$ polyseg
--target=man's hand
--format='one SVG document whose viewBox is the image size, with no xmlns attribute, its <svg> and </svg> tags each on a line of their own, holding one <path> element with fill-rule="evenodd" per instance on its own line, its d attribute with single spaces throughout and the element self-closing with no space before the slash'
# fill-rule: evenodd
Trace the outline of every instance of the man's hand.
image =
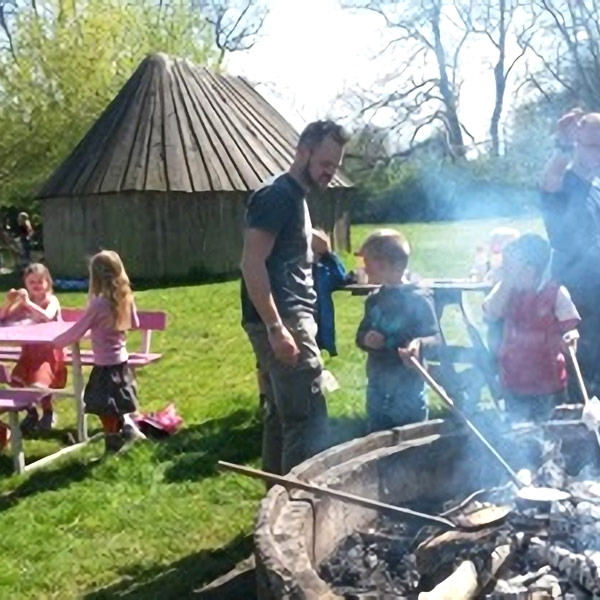
<svg viewBox="0 0 600 600">
<path fill-rule="evenodd" d="M 411 358 L 419 359 L 421 346 L 421 340 L 417 338 L 411 341 L 406 347 L 402 348 L 398 348 L 398 355 L 401 360 L 406 367 L 410 368 L 414 368 L 411 362 Z"/>
<path fill-rule="evenodd" d="M 374 330 L 370 330 L 365 334 L 363 344 L 367 347 L 374 350 L 378 350 L 382 348 L 384 344 L 385 339 L 383 334 Z"/>
<path fill-rule="evenodd" d="M 564 115 L 558 120 L 557 127 L 557 131 L 558 141 L 560 144 L 569 145 L 574 143 L 576 138 L 577 125 L 585 113 L 581 108 L 575 108 Z"/>
<path fill-rule="evenodd" d="M 285 326 L 282 325 L 274 329 L 269 330 L 268 336 L 269 342 L 277 360 L 285 364 L 292 366 L 296 366 L 300 352 L 296 343 L 293 337 L 289 331 Z"/>
</svg>

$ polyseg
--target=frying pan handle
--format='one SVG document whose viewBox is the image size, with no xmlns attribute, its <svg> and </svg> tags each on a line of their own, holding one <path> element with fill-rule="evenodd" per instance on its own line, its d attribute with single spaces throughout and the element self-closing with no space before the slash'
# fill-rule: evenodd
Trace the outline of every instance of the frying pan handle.
<svg viewBox="0 0 600 600">
<path fill-rule="evenodd" d="M 521 481 L 516 473 L 491 444 L 487 440 L 477 428 L 463 413 L 454 403 L 449 397 L 445 391 L 431 376 L 419 361 L 415 357 L 411 357 L 410 361 L 412 365 L 426 382 L 436 393 L 440 398 L 468 427 L 502 466 L 518 487 L 522 488 L 525 484 Z"/>
</svg>

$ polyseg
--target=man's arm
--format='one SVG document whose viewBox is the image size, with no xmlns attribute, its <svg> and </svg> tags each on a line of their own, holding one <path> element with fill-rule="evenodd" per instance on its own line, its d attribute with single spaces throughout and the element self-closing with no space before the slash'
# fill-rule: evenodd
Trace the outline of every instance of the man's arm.
<svg viewBox="0 0 600 600">
<path fill-rule="evenodd" d="M 564 176 L 571 159 L 570 154 L 559 149 L 557 149 L 552 155 L 546 164 L 543 171 L 540 183 L 540 187 L 543 192 L 554 193 L 561 190 Z"/>
<path fill-rule="evenodd" d="M 571 161 L 571 153 L 574 147 L 574 143 L 578 124 L 584 113 L 582 110 L 577 108 L 567 113 L 560 118 L 557 124 L 557 130 L 556 149 L 544 168 L 540 183 L 540 187 L 543 192 L 554 193 L 561 190 L 564 176 L 567 169 Z"/>
<path fill-rule="evenodd" d="M 268 231 L 254 228 L 250 228 L 245 231 L 243 252 L 241 264 L 242 275 L 244 279 L 250 300 L 267 328 L 270 343 L 277 358 L 283 362 L 293 365 L 297 362 L 299 351 L 293 337 L 284 325 L 280 316 L 273 297 L 266 265 L 266 261 L 272 250 L 276 236 Z"/>
<path fill-rule="evenodd" d="M 251 228 L 246 230 L 244 238 L 244 245 L 241 266 L 242 273 L 251 302 L 267 327 L 281 323 L 281 319 L 276 306 L 271 292 L 270 283 L 266 266 L 266 261 L 272 250 L 276 236 L 269 231 Z"/>
</svg>

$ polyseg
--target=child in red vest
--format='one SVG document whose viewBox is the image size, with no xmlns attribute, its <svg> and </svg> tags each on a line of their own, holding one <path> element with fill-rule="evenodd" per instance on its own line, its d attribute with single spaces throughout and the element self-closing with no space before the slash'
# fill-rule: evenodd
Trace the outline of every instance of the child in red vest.
<svg viewBox="0 0 600 600">
<path fill-rule="evenodd" d="M 566 400 L 566 370 L 563 333 L 576 327 L 581 319 L 567 289 L 545 276 L 550 259 L 550 247 L 547 241 L 535 234 L 525 234 L 505 247 L 503 254 L 503 278 L 493 289 L 484 302 L 484 314 L 490 320 L 504 319 L 502 340 L 498 357 L 501 382 L 504 388 L 507 411 L 518 421 L 525 420 L 542 421 L 550 418 L 555 406 Z"/>
</svg>

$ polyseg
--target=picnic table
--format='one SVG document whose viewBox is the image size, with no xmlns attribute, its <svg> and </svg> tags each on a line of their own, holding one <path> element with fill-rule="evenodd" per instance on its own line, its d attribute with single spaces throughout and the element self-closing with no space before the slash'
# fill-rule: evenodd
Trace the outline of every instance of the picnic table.
<svg viewBox="0 0 600 600">
<path fill-rule="evenodd" d="M 491 284 L 484 282 L 474 282 L 468 279 L 432 278 L 406 283 L 431 294 L 442 345 L 433 349 L 425 358 L 438 363 L 439 367 L 433 369 L 443 385 L 453 398 L 463 399 L 468 377 L 457 370 L 457 365 L 471 364 L 481 373 L 493 399 L 497 401 L 501 396 L 492 357 L 470 313 L 468 304 L 465 300 L 465 293 L 474 293 L 487 294 L 491 288 Z M 450 345 L 441 324 L 444 311 L 450 305 L 457 306 L 471 346 Z M 381 286 L 367 283 L 365 284 L 351 284 L 341 289 L 357 296 L 367 295 Z"/>
<path fill-rule="evenodd" d="M 46 323 L 32 324 L 28 322 L 22 322 L 5 325 L 0 327 L 0 344 L 14 345 L 35 344 L 53 344 L 56 339 L 73 325 L 69 322 L 59 321 L 51 321 Z M 0 409 L 9 410 L 11 414 L 11 431 L 13 439 L 13 452 L 16 470 L 20 472 L 24 470 L 24 459 L 21 446 L 20 432 L 12 428 L 13 420 L 18 423 L 16 415 L 19 410 L 26 409 L 32 400 L 48 393 L 65 393 L 60 390 L 43 390 L 37 391 L 33 388 L 24 389 L 20 388 L 14 389 L 10 388 L 6 390 L 0 390 Z M 77 418 L 77 438 L 79 442 L 87 442 L 87 432 L 83 398 L 84 387 L 79 341 L 71 345 L 73 376 L 73 394 L 75 398 Z"/>
<path fill-rule="evenodd" d="M 100 437 L 102 432 L 88 439 L 83 397 L 84 393 L 84 384 L 82 367 L 95 364 L 92 350 L 81 350 L 79 341 L 71 345 L 70 352 L 66 353 L 65 363 L 73 367 L 73 390 L 57 390 L 33 387 L 27 388 L 8 388 L 0 389 L 0 412 L 9 412 L 11 427 L 11 442 L 15 469 L 18 473 L 41 466 L 64 454 L 71 452 L 91 441 Z M 18 412 L 35 405 L 44 396 L 49 394 L 75 396 L 77 419 L 77 443 L 25 466 L 21 435 L 18 420 Z M 0 325 L 0 367 L 5 362 L 16 362 L 20 355 L 20 346 L 24 344 L 53 344 L 56 339 L 82 317 L 84 309 L 64 308 L 61 312 L 63 320 L 34 325 L 30 319 L 23 321 Z M 135 327 L 141 333 L 141 346 L 139 352 L 129 352 L 129 367 L 134 370 L 154 364 L 161 359 L 162 354 L 150 351 L 152 331 L 164 331 L 167 325 L 167 314 L 161 311 L 138 311 L 139 326 Z M 5 372 L 4 379 L 0 369 L 0 382 L 9 383 L 10 379 Z"/>
</svg>

